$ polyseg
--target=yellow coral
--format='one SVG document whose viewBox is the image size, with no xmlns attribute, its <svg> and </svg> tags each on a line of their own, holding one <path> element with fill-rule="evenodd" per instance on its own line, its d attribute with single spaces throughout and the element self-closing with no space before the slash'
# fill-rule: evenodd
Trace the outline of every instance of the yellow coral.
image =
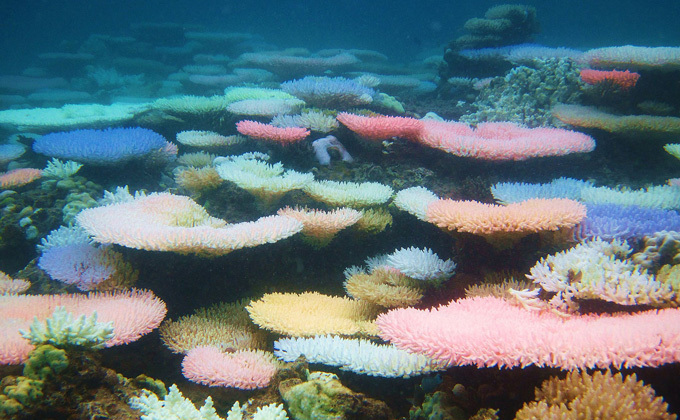
<svg viewBox="0 0 680 420">
<path fill-rule="evenodd" d="M 329 296 L 314 292 L 306 292 L 301 294 L 287 293 L 270 293 L 246 307 L 252 320 L 261 327 L 278 333 L 293 336 L 309 336 L 327 334 L 353 335 L 358 334 L 378 334 L 373 321 L 377 315 L 377 307 L 365 302 L 353 300 L 346 297 L 339 297 Z"/>
<path fill-rule="evenodd" d="M 193 192 L 201 192 L 207 190 L 216 188 L 224 182 L 219 176 L 216 170 L 211 167 L 203 167 L 201 168 L 183 168 L 177 171 L 175 175 L 175 182 L 181 187 Z"/>
<path fill-rule="evenodd" d="M 361 211 L 362 216 L 354 226 L 358 230 L 370 234 L 376 234 L 385 230 L 387 226 L 391 226 L 393 221 L 392 215 L 385 208 L 379 208 L 375 209 L 366 209 Z"/>
</svg>

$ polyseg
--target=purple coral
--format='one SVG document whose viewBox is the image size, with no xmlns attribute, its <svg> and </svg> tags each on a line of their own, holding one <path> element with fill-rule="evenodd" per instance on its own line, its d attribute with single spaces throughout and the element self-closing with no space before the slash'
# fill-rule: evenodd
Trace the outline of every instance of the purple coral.
<svg viewBox="0 0 680 420">
<path fill-rule="evenodd" d="M 587 204 L 587 217 L 575 229 L 576 239 L 583 240 L 599 237 L 605 240 L 617 239 L 632 239 L 650 235 L 660 231 L 667 230 L 680 231 L 680 216 L 676 211 L 646 208 L 635 206 L 626 206 L 615 204 Z"/>
<path fill-rule="evenodd" d="M 70 245 L 52 247 L 45 250 L 38 261 L 38 266 L 48 274 L 51 278 L 76 287 L 81 290 L 92 290 L 100 283 L 111 277 L 115 272 L 115 267 L 106 248 L 96 247 L 90 244 L 74 244 Z"/>
</svg>

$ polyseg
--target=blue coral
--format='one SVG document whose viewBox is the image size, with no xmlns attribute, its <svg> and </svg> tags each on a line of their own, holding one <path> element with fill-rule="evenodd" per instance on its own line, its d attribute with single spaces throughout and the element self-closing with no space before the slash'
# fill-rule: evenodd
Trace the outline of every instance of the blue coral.
<svg viewBox="0 0 680 420">
<path fill-rule="evenodd" d="M 665 230 L 680 231 L 680 215 L 675 211 L 645 208 L 634 206 L 626 206 L 615 204 L 587 204 L 587 217 L 576 229 L 575 233 L 578 240 L 583 240 L 598 237 L 606 240 L 619 239 L 635 239 L 651 235 L 657 232 Z"/>
<path fill-rule="evenodd" d="M 346 108 L 364 105 L 371 103 L 375 94 L 374 90 L 355 81 L 341 77 L 336 77 L 332 78 L 326 77 L 307 76 L 301 79 L 284 82 L 281 85 L 282 90 L 305 101 L 308 105 L 325 108 Z"/>
<path fill-rule="evenodd" d="M 503 204 L 513 203 L 538 198 L 564 198 L 576 200 L 581 200 L 581 191 L 585 188 L 593 185 L 591 182 L 562 177 L 545 184 L 514 183 L 510 182 L 498 183 L 491 187 L 492 194 L 497 201 Z"/>
<path fill-rule="evenodd" d="M 103 130 L 92 130 L 92 129 L 50 133 L 39 138 L 33 143 L 33 150 L 38 153 L 52 157 L 64 159 L 68 159 L 87 164 L 102 165 L 116 164 L 137 158 L 143 157 L 154 151 L 162 149 L 167 143 L 163 136 L 149 129 L 135 127 L 133 128 L 114 128 Z"/>
</svg>

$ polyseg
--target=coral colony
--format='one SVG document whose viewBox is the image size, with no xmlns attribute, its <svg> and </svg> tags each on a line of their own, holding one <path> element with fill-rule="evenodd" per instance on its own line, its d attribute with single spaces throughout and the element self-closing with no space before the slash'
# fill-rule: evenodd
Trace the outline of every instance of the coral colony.
<svg viewBox="0 0 680 420">
<path fill-rule="evenodd" d="M 40 54 L 41 68 L 26 69 L 25 75 L 0 76 L 0 94 L 0 125 L 7 138 L 0 147 L 0 365 L 0 418 L 223 419 L 676 419 L 680 407 L 680 279 L 680 143 L 680 47 L 604 46 L 584 51 L 528 43 L 539 30 L 537 10 L 525 5 L 498 5 L 467 21 L 457 38 L 435 56 L 397 66 L 377 50 L 276 48 L 250 34 L 211 32 L 192 25 L 138 24 L 127 37 L 93 35 L 77 49 Z"/>
</svg>

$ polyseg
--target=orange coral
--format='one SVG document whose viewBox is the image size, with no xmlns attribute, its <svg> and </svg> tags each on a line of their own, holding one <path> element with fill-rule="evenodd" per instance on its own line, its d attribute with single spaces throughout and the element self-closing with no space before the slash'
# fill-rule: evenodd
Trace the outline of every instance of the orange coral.
<svg viewBox="0 0 680 420">
<path fill-rule="evenodd" d="M 506 206 L 469 201 L 457 201 L 449 199 L 440 199 L 429 204 L 426 213 L 426 220 L 445 230 L 470 233 L 483 236 L 500 246 L 504 241 L 518 238 L 531 233 L 549 231 L 557 231 L 563 228 L 571 228 L 580 222 L 586 215 L 586 208 L 583 204 L 567 199 L 534 199 L 512 204 Z"/>
<path fill-rule="evenodd" d="M 362 217 L 362 213 L 357 210 L 349 208 L 341 208 L 330 211 L 302 208 L 294 208 L 286 207 L 278 211 L 279 215 L 291 217 L 303 223 L 303 227 L 302 234 L 309 243 L 317 247 L 322 247 L 328 244 L 336 235 L 341 230 L 356 223 Z"/>
<path fill-rule="evenodd" d="M 42 177 L 42 170 L 31 168 L 19 168 L 21 169 L 16 169 L 0 174 L 0 187 L 7 188 L 22 186 Z"/>
</svg>

